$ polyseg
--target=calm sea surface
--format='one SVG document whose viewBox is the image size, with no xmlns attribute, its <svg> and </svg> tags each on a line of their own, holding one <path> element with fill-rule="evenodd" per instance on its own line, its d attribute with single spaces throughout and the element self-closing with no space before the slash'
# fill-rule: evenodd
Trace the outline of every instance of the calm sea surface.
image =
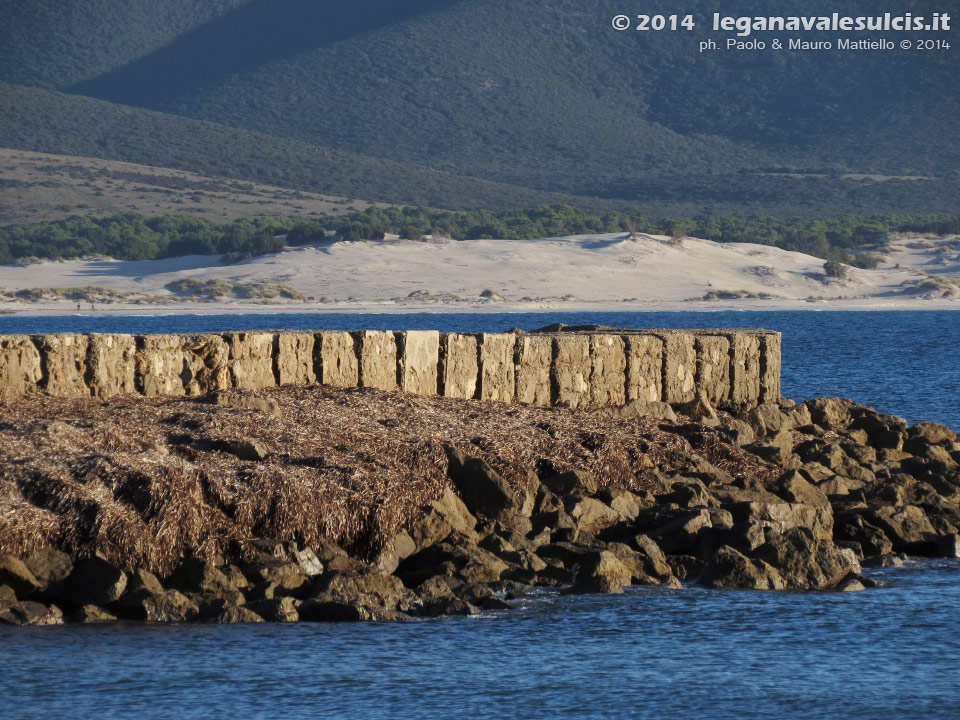
<svg viewBox="0 0 960 720">
<path fill-rule="evenodd" d="M 678 592 L 635 587 L 624 596 L 567 598 L 546 592 L 516 610 L 462 619 L 375 625 L 302 625 L 0 629 L 0 718 L 407 718 L 885 718 L 960 718 L 960 561 L 915 561 L 904 568 L 869 571 L 885 586 L 858 594 L 723 592 L 690 587 Z M 189 332 L 249 329 L 432 329 L 466 331 L 532 329 L 556 321 L 628 327 L 764 327 L 784 332 L 784 394 L 798 400 L 823 395 L 846 396 L 914 421 L 929 418 L 960 429 L 960 315 L 949 312 L 726 312 L 718 313 L 644 313 L 165 316 L 116 318 L 0 316 L 0 332 Z"/>
</svg>

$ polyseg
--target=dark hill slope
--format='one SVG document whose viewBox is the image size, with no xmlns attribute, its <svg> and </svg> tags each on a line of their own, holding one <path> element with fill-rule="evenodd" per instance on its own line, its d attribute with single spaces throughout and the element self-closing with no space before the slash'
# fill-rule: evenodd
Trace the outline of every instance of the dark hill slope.
<svg viewBox="0 0 960 720">
<path fill-rule="evenodd" d="M 544 189 L 635 198 L 631 180 L 773 167 L 836 168 L 892 174 L 938 173 L 958 167 L 958 147 L 948 139 L 960 106 L 957 63 L 951 52 L 869 52 L 697 53 L 696 41 L 713 35 L 705 29 L 715 7 L 705 0 L 692 0 L 684 10 L 694 13 L 702 26 L 695 32 L 617 33 L 610 28 L 611 15 L 624 10 L 619 0 L 599 0 L 586 6 L 579 0 L 479 0 L 475 2 L 367 0 L 346 10 L 331 1 L 283 0 L 264 5 L 254 0 L 185 34 L 148 57 L 74 87 L 73 91 L 351 151 Z M 836 4 L 817 0 L 804 5 L 803 13 L 875 13 L 875 5 L 864 0 Z M 792 1 L 765 2 L 763 13 L 788 15 L 799 11 Z M 723 12 L 753 15 L 758 11 L 753 3 L 734 0 Z M 930 14 L 930 2 L 907 0 L 899 10 Z M 835 34 L 812 34 L 809 39 L 836 39 Z"/>
<path fill-rule="evenodd" d="M 97 100 L 19 86 L 0 84 L 0 147 L 113 159 L 185 170 L 331 194 L 400 203 L 455 208 L 495 207 L 506 208 L 549 202 L 576 202 L 601 208 L 610 203 L 531 190 L 343 152 L 199 121 Z"/>
</svg>

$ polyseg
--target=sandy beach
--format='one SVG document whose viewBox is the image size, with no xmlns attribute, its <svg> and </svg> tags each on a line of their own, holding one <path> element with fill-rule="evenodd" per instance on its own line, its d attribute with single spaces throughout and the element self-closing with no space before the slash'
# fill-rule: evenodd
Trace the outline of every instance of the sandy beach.
<svg viewBox="0 0 960 720">
<path fill-rule="evenodd" d="M 944 309 L 960 307 L 960 255 L 956 238 L 903 237 L 892 240 L 876 270 L 849 268 L 844 279 L 826 277 L 823 259 L 762 245 L 686 239 L 680 247 L 670 245 L 665 237 L 645 235 L 633 240 L 621 233 L 523 241 L 475 240 L 442 243 L 402 241 L 390 236 L 381 241 L 320 243 L 226 265 L 216 256 L 195 256 L 137 262 L 90 259 L 0 267 L 1 312 L 24 314 L 60 314 L 76 312 L 105 314 L 315 312 L 526 312 L 553 311 L 861 309 Z M 62 289 L 85 288 L 82 300 Z"/>
</svg>

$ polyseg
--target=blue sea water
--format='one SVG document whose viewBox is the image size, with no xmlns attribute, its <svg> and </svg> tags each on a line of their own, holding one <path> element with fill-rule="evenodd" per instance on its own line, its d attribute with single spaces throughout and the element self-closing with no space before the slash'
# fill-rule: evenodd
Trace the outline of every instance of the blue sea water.
<svg viewBox="0 0 960 720">
<path fill-rule="evenodd" d="M 803 718 L 960 718 L 960 560 L 911 561 L 906 567 L 867 571 L 883 585 L 860 594 L 766 593 L 707 590 L 693 586 L 678 590 L 631 588 L 624 596 L 564 597 L 546 591 L 512 611 L 486 613 L 480 617 L 382 624 L 143 627 L 139 625 L 22 629 L 0 628 L 0 718 L 373 718 Z M 784 332 L 784 394 L 798 400 L 821 395 L 846 396 L 912 420 L 933 419 L 959 429 L 960 325 L 952 312 L 723 312 L 715 313 L 659 313 L 163 316 L 127 318 L 0 316 L 0 333 L 73 331 L 126 332 L 227 331 L 241 329 L 435 329 L 465 331 L 531 329 L 556 321 L 628 327 L 764 327 Z"/>
</svg>

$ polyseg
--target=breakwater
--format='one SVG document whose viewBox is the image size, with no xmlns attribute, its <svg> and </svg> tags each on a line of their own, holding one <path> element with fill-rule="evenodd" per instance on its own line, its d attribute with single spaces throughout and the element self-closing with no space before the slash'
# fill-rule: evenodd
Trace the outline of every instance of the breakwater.
<svg viewBox="0 0 960 720">
<path fill-rule="evenodd" d="M 0 401 L 33 394 L 104 399 L 126 394 L 153 396 L 194 396 L 217 390 L 320 384 L 336 387 L 366 387 L 421 395 L 512 402 L 539 407 L 554 406 L 585 408 L 661 402 L 675 404 L 706 398 L 717 407 L 742 409 L 780 400 L 781 334 L 764 330 L 676 330 L 608 331 L 566 329 L 558 332 L 446 333 L 425 330 L 407 331 L 236 332 L 171 335 L 81 334 L 0 335 Z"/>
</svg>

